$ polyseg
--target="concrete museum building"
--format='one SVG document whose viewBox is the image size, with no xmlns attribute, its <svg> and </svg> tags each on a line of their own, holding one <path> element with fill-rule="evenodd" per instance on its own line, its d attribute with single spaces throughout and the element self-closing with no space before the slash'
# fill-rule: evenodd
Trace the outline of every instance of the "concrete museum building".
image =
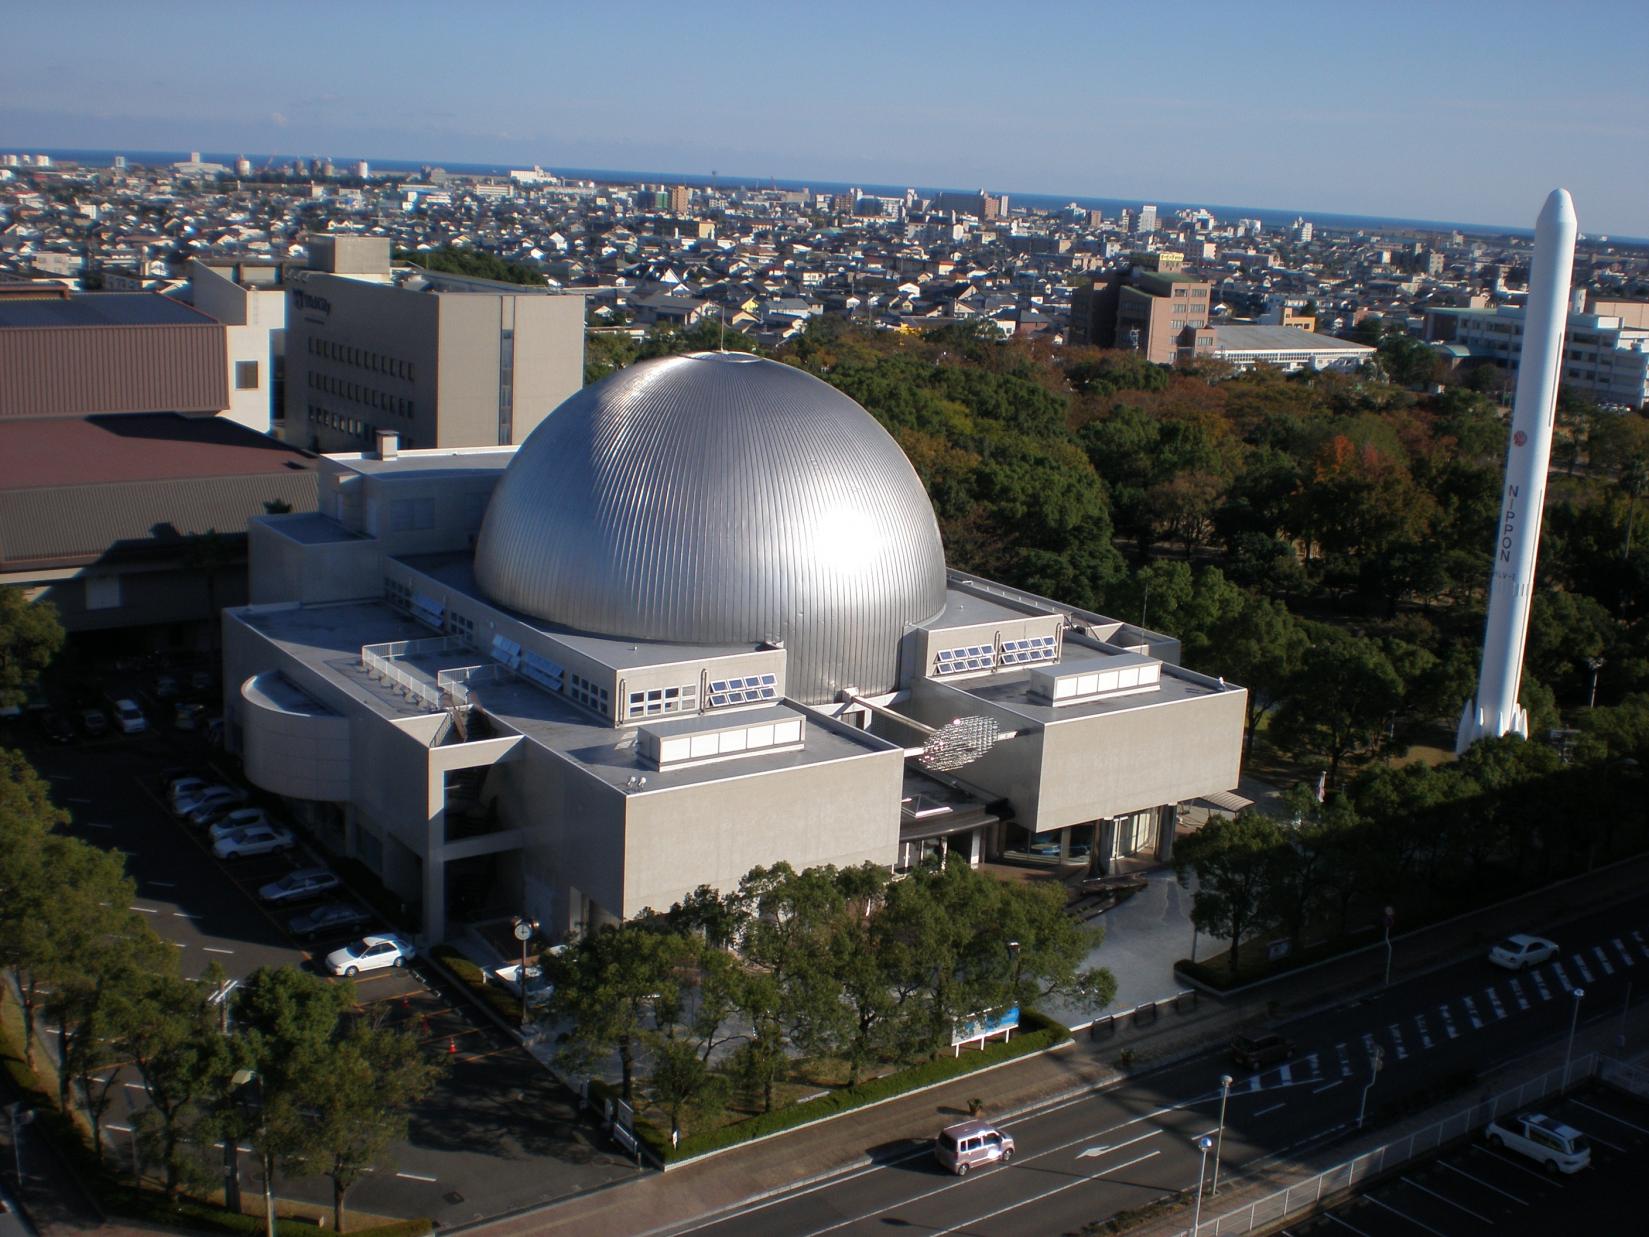
<svg viewBox="0 0 1649 1237">
<path fill-rule="evenodd" d="M 1173 639 L 946 568 L 936 519 L 918 477 L 892 438 L 854 401 L 799 369 L 739 354 L 707 353 L 641 362 L 567 398 L 517 447 L 400 452 L 391 433 L 371 452 L 321 459 L 319 511 L 252 521 L 250 605 L 224 613 L 227 734 L 254 782 L 285 797 L 330 849 L 359 859 L 420 914 L 425 939 L 444 937 L 450 917 L 524 911 L 552 935 L 669 905 L 702 883 L 728 889 L 756 864 L 910 866 L 937 850 L 1066 858 L 1167 857 L 1176 804 L 1237 785 L 1246 692 L 1179 667 Z"/>
</svg>

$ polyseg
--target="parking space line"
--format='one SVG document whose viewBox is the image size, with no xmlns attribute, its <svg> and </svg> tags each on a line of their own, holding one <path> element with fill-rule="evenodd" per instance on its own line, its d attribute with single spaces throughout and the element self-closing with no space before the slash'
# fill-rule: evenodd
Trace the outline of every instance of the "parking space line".
<svg viewBox="0 0 1649 1237">
<path fill-rule="evenodd" d="M 1450 1040 L 1457 1038 L 1459 1033 L 1455 1025 L 1449 1006 L 1445 1003 L 1439 1006 L 1439 1012 L 1446 1035 Z"/>
<path fill-rule="evenodd" d="M 1472 1149 L 1490 1157 L 1501 1163 L 1538 1181 L 1550 1184 L 1548 1178 L 1512 1160 L 1489 1147 L 1483 1146 L 1474 1146 Z"/>
<path fill-rule="evenodd" d="M 1404 1046 L 1400 1027 L 1396 1023 L 1388 1025 L 1388 1031 L 1394 1043 L 1396 1054 L 1399 1060 L 1406 1059 L 1408 1054 Z"/>
<path fill-rule="evenodd" d="M 1507 1016 L 1506 1012 L 1495 987 L 1492 985 L 1484 990 L 1493 1013 L 1497 1020 L 1502 1020 Z"/>
<path fill-rule="evenodd" d="M 1480 1186 L 1526 1207 L 1531 1205 L 1528 1201 L 1469 1173 L 1446 1161 L 1438 1161 L 1440 1166 L 1456 1173 L 1474 1182 Z"/>
<path fill-rule="evenodd" d="M 1462 1000 L 1469 1019 L 1475 1029 L 1480 1029 L 1484 1024 L 1478 1013 L 1473 999 L 1469 996 L 1462 996 Z"/>
<path fill-rule="evenodd" d="M 1636 962 L 1620 938 L 1616 937 L 1611 942 L 1617 951 L 1624 965 L 1631 967 L 1635 966 Z"/>
<path fill-rule="evenodd" d="M 1401 1180 L 1412 1187 L 1437 1199 L 1461 1211 L 1486 1224 L 1493 1224 L 1490 1219 L 1460 1204 L 1404 1175 Z"/>
<path fill-rule="evenodd" d="M 1594 953 L 1607 975 L 1611 975 L 1615 972 L 1601 944 L 1594 947 Z"/>
<path fill-rule="evenodd" d="M 1364 1196 L 1368 1201 L 1377 1205 L 1437 1237 L 1449 1237 L 1445 1233 L 1430 1226 L 1392 1206 L 1372 1194 L 1368 1194 Z"/>
<path fill-rule="evenodd" d="M 1598 1114 L 1640 1133 L 1649 1135 L 1649 1128 L 1641 1126 L 1596 1107 L 1581 1100 L 1576 1099 L 1572 1101 L 1576 1105 Z"/>
<path fill-rule="evenodd" d="M 1343 1219 L 1333 1212 L 1329 1212 L 1326 1217 L 1338 1224 L 1361 1237 L 1371 1237 L 1365 1231 L 1358 1228 Z"/>
<path fill-rule="evenodd" d="M 1569 978 L 1561 962 L 1554 960 L 1552 964 L 1554 974 L 1558 981 L 1560 988 L 1565 991 L 1573 990 L 1574 984 Z"/>
<path fill-rule="evenodd" d="M 1429 1034 L 1424 1014 L 1416 1014 L 1414 1019 L 1418 1029 L 1423 1049 L 1430 1049 L 1433 1045 L 1433 1040 Z"/>
<path fill-rule="evenodd" d="M 1312 1094 L 1320 1094 L 1333 1089 L 1343 1084 L 1345 1080 L 1342 1078 L 1313 1089 Z"/>
<path fill-rule="evenodd" d="M 1518 979 L 1512 977 L 1508 982 L 1514 998 L 1521 1010 L 1528 1010 L 1532 1004 L 1524 994 Z"/>
<path fill-rule="evenodd" d="M 1257 1111 L 1251 1114 L 1251 1117 L 1256 1118 L 1264 1116 L 1277 1111 L 1285 1107 L 1286 1102 L 1280 1102 L 1265 1108 Z"/>
<path fill-rule="evenodd" d="M 1576 953 L 1571 956 L 1572 961 L 1580 972 L 1584 980 L 1589 983 L 1594 982 L 1594 978 L 1581 954 Z"/>
<path fill-rule="evenodd" d="M 1530 977 L 1541 1000 L 1548 1002 L 1551 998 L 1551 993 L 1542 977 L 1539 969 L 1530 973 Z"/>
</svg>

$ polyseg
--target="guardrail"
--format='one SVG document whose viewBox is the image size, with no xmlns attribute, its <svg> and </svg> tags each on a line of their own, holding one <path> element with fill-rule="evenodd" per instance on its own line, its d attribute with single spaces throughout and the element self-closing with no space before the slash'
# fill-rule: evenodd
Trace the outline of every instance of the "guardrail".
<svg viewBox="0 0 1649 1237">
<path fill-rule="evenodd" d="M 1622 1061 L 1611 1059 L 1601 1059 L 1599 1069 L 1599 1076 L 1601 1080 L 1637 1097 L 1649 1099 L 1649 1071 Z"/>
<path fill-rule="evenodd" d="M 1196 1009 L 1200 1001 L 1200 992 L 1193 988 L 1186 988 L 1166 997 L 1139 1004 L 1128 1010 L 1095 1018 L 1087 1027 L 1088 1036 L 1091 1041 L 1115 1035 L 1124 1020 L 1130 1020 L 1134 1027 L 1148 1026 L 1155 1023 L 1166 1005 L 1175 1013 L 1184 1014 Z"/>
<path fill-rule="evenodd" d="M 444 709 L 439 685 L 433 684 L 425 677 L 420 678 L 400 669 L 394 663 L 401 659 L 414 656 L 444 653 L 469 647 L 462 639 L 454 636 L 438 636 L 413 640 L 388 642 L 360 647 L 360 660 L 362 667 L 389 685 L 418 700 L 432 711 Z"/>
<path fill-rule="evenodd" d="M 1499 1116 L 1565 1090 L 1601 1071 L 1599 1054 L 1592 1052 L 1502 1092 L 1398 1140 L 1387 1143 L 1247 1205 L 1180 1231 L 1180 1237 L 1219 1237 L 1223 1234 L 1248 1233 L 1314 1210 L 1324 1198 L 1351 1189 L 1468 1134 Z M 1649 1086 L 1649 1075 L 1636 1069 L 1645 1084 Z"/>
</svg>

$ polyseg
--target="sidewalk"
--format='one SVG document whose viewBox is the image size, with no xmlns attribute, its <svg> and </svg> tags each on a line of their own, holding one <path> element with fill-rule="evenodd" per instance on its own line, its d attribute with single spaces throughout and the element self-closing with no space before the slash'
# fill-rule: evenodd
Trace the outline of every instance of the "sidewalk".
<svg viewBox="0 0 1649 1237">
<path fill-rule="evenodd" d="M 651 1173 L 629 1183 L 464 1229 L 490 1235 L 577 1233 L 643 1234 L 667 1231 L 696 1218 L 727 1211 L 806 1182 L 895 1157 L 931 1139 L 936 1128 L 966 1111 L 968 1098 L 982 1098 L 986 1112 L 999 1118 L 1100 1088 L 1125 1076 L 1117 1062 L 1124 1048 L 1132 1051 L 1132 1074 L 1206 1051 L 1246 1023 L 1281 1024 L 1338 1004 L 1383 982 L 1384 950 L 1376 950 L 1287 977 L 1227 1001 L 1205 996 L 1184 1012 L 1164 1012 L 1140 1028 L 1122 1019 L 1114 1035 L 1091 1041 L 1084 1033 L 1064 1048 L 735 1149 L 664 1173 Z M 1532 894 L 1469 918 L 1393 940 L 1393 978 L 1410 978 L 1486 948 L 1495 938 L 1539 924 L 1552 927 L 1640 895 L 1649 885 L 1648 857 L 1629 861 L 1579 881 Z M 1340 1160 L 1350 1153 L 1338 1146 L 1329 1154 Z M 1385 1129 L 1375 1136 L 1376 1143 L 1391 1137 Z"/>
</svg>

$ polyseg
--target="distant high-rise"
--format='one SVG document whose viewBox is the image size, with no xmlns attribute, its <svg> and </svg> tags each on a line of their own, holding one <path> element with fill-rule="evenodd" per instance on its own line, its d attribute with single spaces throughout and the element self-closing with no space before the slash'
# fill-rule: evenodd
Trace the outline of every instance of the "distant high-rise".
<svg viewBox="0 0 1649 1237">
<path fill-rule="evenodd" d="M 674 185 L 669 188 L 669 207 L 670 213 L 680 216 L 690 213 L 692 194 L 692 187 L 684 185 Z"/>
<path fill-rule="evenodd" d="M 1296 242 L 1304 244 L 1312 242 L 1314 231 L 1313 224 L 1309 221 L 1302 218 L 1297 218 L 1292 228 L 1293 238 Z"/>
<path fill-rule="evenodd" d="M 982 220 L 999 218 L 1008 214 L 1008 199 L 1006 195 L 992 195 L 981 189 L 975 193 L 941 192 L 933 201 L 933 209 L 940 211 L 953 211 L 959 214 L 973 216 Z"/>
<path fill-rule="evenodd" d="M 368 160 L 358 160 L 354 165 L 354 174 L 357 178 L 366 179 L 370 177 L 370 166 Z"/>
<path fill-rule="evenodd" d="M 1144 204 L 1140 209 L 1136 231 L 1142 234 L 1148 234 L 1154 232 L 1157 228 L 1157 207 L 1153 204 Z"/>
</svg>

